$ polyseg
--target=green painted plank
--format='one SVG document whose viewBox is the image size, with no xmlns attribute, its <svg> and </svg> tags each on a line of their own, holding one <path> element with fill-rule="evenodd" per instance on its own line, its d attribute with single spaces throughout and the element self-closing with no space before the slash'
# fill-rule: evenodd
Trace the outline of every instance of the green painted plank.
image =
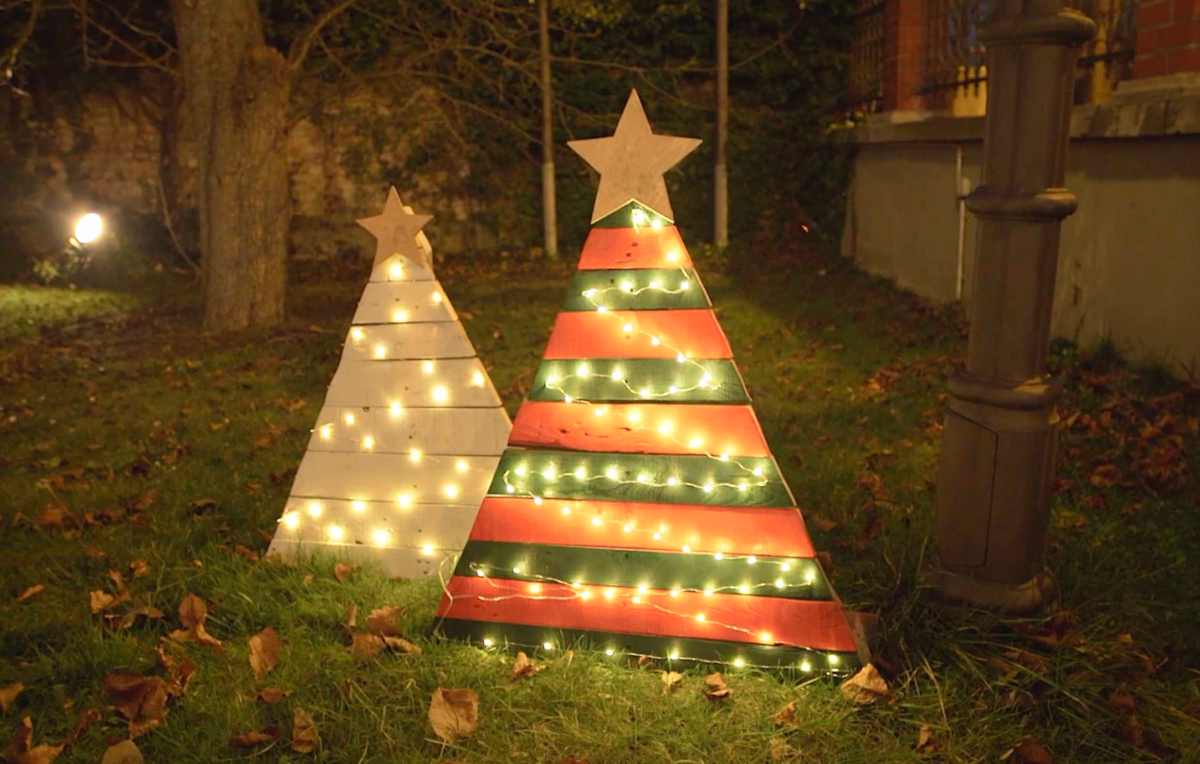
<svg viewBox="0 0 1200 764">
<path fill-rule="evenodd" d="M 597 310 L 602 307 L 607 310 L 709 309 L 711 304 L 694 269 L 686 268 L 668 269 L 613 269 L 577 271 L 569 287 L 563 310 L 580 312 Z"/>
<path fill-rule="evenodd" d="M 611 228 L 650 227 L 657 223 L 663 226 L 673 225 L 672 221 L 651 209 L 635 201 L 631 201 L 622 207 L 595 222 L 592 227 Z"/>
<path fill-rule="evenodd" d="M 468 541 L 454 573 L 458 576 L 485 576 L 504 579 L 635 588 L 639 586 L 663 590 L 678 589 L 804 600 L 831 600 L 833 595 L 816 560 L 774 557 L 755 557 L 753 565 L 744 557 L 717 558 L 709 554 L 586 547 L 573 547 L 481 541 Z"/>
<path fill-rule="evenodd" d="M 727 461 L 703 455 L 657 455 L 509 448 L 503 453 L 489 490 L 492 495 L 530 495 L 548 498 L 726 506 L 792 507 L 796 504 L 771 458 L 730 457 Z"/>
<path fill-rule="evenodd" d="M 567 394 L 576 400 L 613 403 L 638 402 L 746 404 L 751 400 L 734 361 L 725 360 L 619 359 L 556 359 L 542 361 L 537 370 L 528 398 L 535 401 L 564 401 Z"/>
<path fill-rule="evenodd" d="M 673 666 L 716 663 L 737 665 L 738 658 L 745 666 L 784 671 L 798 681 L 818 675 L 837 677 L 852 675 L 861 667 L 856 653 L 818 651 L 795 647 L 709 640 L 538 627 L 525 625 L 448 619 L 442 619 L 437 627 L 445 636 L 470 642 L 486 649 L 523 649 L 550 657 L 566 649 L 594 650 L 616 659 L 645 656 L 666 660 Z"/>
</svg>

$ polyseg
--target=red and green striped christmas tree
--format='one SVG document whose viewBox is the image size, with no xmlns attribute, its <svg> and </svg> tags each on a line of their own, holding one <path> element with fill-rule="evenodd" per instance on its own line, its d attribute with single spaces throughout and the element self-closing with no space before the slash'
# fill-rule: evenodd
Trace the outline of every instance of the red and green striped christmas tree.
<svg viewBox="0 0 1200 764">
<path fill-rule="evenodd" d="M 705 661 L 841 673 L 856 666 L 855 643 L 840 605 L 819 565 L 801 515 L 766 442 L 726 338 L 675 226 L 662 175 L 700 142 L 653 134 L 635 91 L 612 137 L 573 142 L 571 146 L 602 174 L 591 231 L 528 397 L 517 414 L 512 433 L 438 611 L 444 633 L 487 646 L 509 644 L 550 651 L 583 642 L 611 655 L 648 655 L 674 661 Z"/>
</svg>

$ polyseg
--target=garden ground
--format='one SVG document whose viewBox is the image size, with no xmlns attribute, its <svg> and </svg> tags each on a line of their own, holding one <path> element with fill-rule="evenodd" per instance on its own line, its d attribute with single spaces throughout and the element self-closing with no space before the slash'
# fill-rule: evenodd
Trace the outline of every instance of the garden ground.
<svg viewBox="0 0 1200 764">
<path fill-rule="evenodd" d="M 1048 557 L 1061 589 L 1061 606 L 1037 618 L 1007 619 L 940 605 L 924 584 L 945 375 L 963 351 L 965 334 L 957 310 L 931 307 L 832 258 L 780 256 L 740 275 L 709 257 L 697 260 L 775 451 L 848 608 L 879 614 L 877 661 L 892 694 L 871 705 L 854 705 L 831 683 L 737 671 L 724 672 L 732 695 L 716 702 L 703 696 L 703 672 L 691 672 L 667 695 L 657 665 L 618 665 L 587 650 L 533 657 L 545 670 L 514 682 L 511 655 L 446 642 L 427 634 L 439 593 L 437 581 L 394 582 L 365 569 L 337 570 L 334 557 L 292 567 L 261 560 L 333 370 L 362 284 L 362 273 L 309 274 L 291 289 L 291 322 L 274 332 L 216 336 L 201 334 L 194 287 L 165 280 L 135 295 L 0 286 L 0 721 L 11 730 L 28 716 L 35 744 L 69 742 L 59 761 L 98 761 L 109 744 L 129 735 L 130 723 L 114 706 L 136 717 L 137 745 L 154 762 L 234 760 L 651 762 L 858 761 L 1075 761 L 1200 760 L 1200 435 L 1200 391 L 1156 369 L 1131 369 L 1107 349 L 1056 344 L 1053 361 L 1065 382 L 1060 465 Z M 440 265 L 440 275 L 511 413 L 519 404 L 538 362 L 572 264 Z M 475 689 L 479 696 L 477 733 L 446 746 L 432 731 L 427 710 L 436 687 Z M 370 612 L 397 605 L 396 626 L 420 653 L 351 651 L 347 612 L 356 607 L 360 633 Z M 282 638 L 276 666 L 259 679 L 252 670 L 250 638 L 269 626 Z M 221 647 L 196 639 L 195 609 L 178 610 L 189 593 L 208 604 L 204 629 Z M 307 754 L 297 712 L 312 718 L 321 742 Z M 265 729 L 257 745 L 234 747 L 233 737 Z"/>
</svg>

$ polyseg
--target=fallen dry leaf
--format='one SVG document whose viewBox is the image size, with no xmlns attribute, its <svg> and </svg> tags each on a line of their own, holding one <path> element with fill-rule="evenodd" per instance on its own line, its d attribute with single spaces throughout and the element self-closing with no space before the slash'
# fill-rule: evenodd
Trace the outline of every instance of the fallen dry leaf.
<svg viewBox="0 0 1200 764">
<path fill-rule="evenodd" d="M 37 584 L 27 588 L 16 598 L 16 602 L 21 603 L 25 602 L 36 596 L 45 590 L 45 586 L 41 584 Z"/>
<path fill-rule="evenodd" d="M 132 561 L 129 566 L 131 574 L 133 578 L 139 578 L 149 574 L 149 563 L 143 559 L 142 559 Z"/>
<path fill-rule="evenodd" d="M 206 631 L 205 624 L 207 617 L 207 606 L 203 599 L 189 592 L 181 602 L 179 609 L 179 618 L 185 629 L 172 631 L 169 636 L 176 641 L 195 641 L 218 649 L 222 647 L 222 643 Z"/>
<path fill-rule="evenodd" d="M 43 745 L 37 746 L 32 745 L 33 728 L 31 718 L 26 716 L 21 721 L 11 742 L 5 752 L 5 761 L 11 764 L 47 764 L 54 761 L 61 753 L 64 746 Z"/>
<path fill-rule="evenodd" d="M 403 638 L 388 636 L 381 637 L 386 648 L 394 652 L 398 652 L 406 654 L 421 654 L 422 650 L 419 646 Z"/>
<path fill-rule="evenodd" d="M 782 726 L 794 722 L 796 717 L 796 702 L 794 699 L 773 716 L 773 722 L 775 726 Z"/>
<path fill-rule="evenodd" d="M 433 692 L 428 714 L 434 732 L 443 742 L 454 743 L 458 738 L 472 735 L 478 727 L 478 695 L 473 689 L 449 689 L 439 687 Z"/>
<path fill-rule="evenodd" d="M 919 727 L 915 749 L 917 753 L 932 753 L 938 750 L 938 743 L 934 735 L 932 727 L 927 724 L 923 724 Z"/>
<path fill-rule="evenodd" d="M 703 691 L 705 697 L 711 700 L 721 700 L 729 697 L 732 693 L 731 689 L 727 686 L 721 674 L 718 672 L 710 674 L 705 677 Z"/>
<path fill-rule="evenodd" d="M 1031 738 L 1027 738 L 1016 745 L 1013 750 L 1015 764 L 1053 764 L 1053 757 L 1041 743 Z"/>
<path fill-rule="evenodd" d="M 533 663 L 523 651 L 519 651 L 514 662 L 510 678 L 513 682 L 523 678 L 532 677 L 544 668 Z"/>
<path fill-rule="evenodd" d="M 334 577 L 339 582 L 345 582 L 354 571 L 356 567 L 345 563 L 337 563 L 334 568 Z"/>
<path fill-rule="evenodd" d="M 16 698 L 24 691 L 24 684 L 17 682 L 0 687 L 0 712 L 7 713 L 15 702 Z"/>
<path fill-rule="evenodd" d="M 859 705 L 868 705 L 890 697 L 890 691 L 886 682 L 873 664 L 867 663 L 860 671 L 841 685 L 841 692 L 844 697 Z"/>
<path fill-rule="evenodd" d="M 92 614 L 97 614 L 110 609 L 124 602 L 129 599 L 129 595 L 127 591 L 122 591 L 115 595 L 109 593 L 101 590 L 94 590 L 89 593 L 89 603 Z"/>
<path fill-rule="evenodd" d="M 771 739 L 769 752 L 772 762 L 780 762 L 795 758 L 799 752 L 782 737 L 774 737 Z"/>
<path fill-rule="evenodd" d="M 670 694 L 681 682 L 683 678 L 682 674 L 677 672 L 663 671 L 660 675 L 662 686 L 662 695 Z"/>
<path fill-rule="evenodd" d="M 396 606 L 386 606 L 371 611 L 366 620 L 367 630 L 372 633 L 384 636 L 400 636 L 403 632 L 400 621 L 404 613 L 404 608 Z"/>
<path fill-rule="evenodd" d="M 359 632 L 352 634 L 352 642 L 350 646 L 350 650 L 353 656 L 358 659 L 365 659 L 374 657 L 380 654 L 384 648 L 383 638 L 377 635 Z"/>
<path fill-rule="evenodd" d="M 103 755 L 100 764 L 143 764 L 145 759 L 133 740 L 123 740 L 109 747 Z"/>
<path fill-rule="evenodd" d="M 260 701 L 269 705 L 272 705 L 279 702 L 285 698 L 290 694 L 288 691 L 274 687 L 268 687 L 259 691 L 256 697 Z"/>
<path fill-rule="evenodd" d="M 117 622 L 117 628 L 123 630 L 131 628 L 139 617 L 143 617 L 152 620 L 157 620 L 163 617 L 162 611 L 156 608 L 148 606 L 133 609 L 122 615 Z M 106 618 L 112 618 L 116 616 L 106 616 Z"/>
<path fill-rule="evenodd" d="M 310 753 L 317 749 L 320 743 L 319 735 L 315 723 L 310 714 L 298 707 L 294 709 L 293 718 L 292 741 L 291 746 L 293 751 L 301 753 Z"/>
<path fill-rule="evenodd" d="M 129 672 L 112 672 L 104 678 L 104 687 L 115 708 L 128 720 L 130 737 L 135 738 L 149 731 L 162 723 L 167 711 L 166 706 L 169 694 L 167 683 L 159 676 L 143 676 Z"/>
<path fill-rule="evenodd" d="M 279 654 L 282 644 L 277 632 L 272 627 L 267 627 L 249 639 L 249 661 L 257 679 L 261 681 L 265 675 L 275 668 L 278 662 Z"/>
<path fill-rule="evenodd" d="M 254 748 L 267 743 L 272 743 L 278 738 L 279 734 L 277 728 L 273 727 L 267 727 L 262 730 L 246 732 L 231 738 L 230 743 L 233 746 L 239 748 Z"/>
</svg>

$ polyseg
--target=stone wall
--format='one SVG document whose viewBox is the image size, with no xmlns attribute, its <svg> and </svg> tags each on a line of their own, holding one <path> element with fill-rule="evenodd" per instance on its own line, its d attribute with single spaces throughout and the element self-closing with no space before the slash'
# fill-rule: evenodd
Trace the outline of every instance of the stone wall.
<svg viewBox="0 0 1200 764">
<path fill-rule="evenodd" d="M 0 214 L 0 226 L 8 259 L 62 245 L 69 221 L 79 209 L 96 207 L 161 221 L 164 197 L 171 208 L 181 237 L 187 242 L 195 212 L 196 165 L 186 127 L 172 120 L 174 97 L 168 83 L 148 78 L 136 84 L 54 96 L 19 96 L 10 91 L 0 95 L 0 127 L 9 140 L 0 141 L 0 186 L 11 203 Z M 390 184 L 396 185 L 405 201 L 436 216 L 430 228 L 437 252 L 456 252 L 524 246 L 537 240 L 538 229 L 524 230 L 523 216 L 512 211 L 517 199 L 479 199 L 472 195 L 470 168 L 458 152 L 439 152 L 435 160 L 422 162 L 420 173 L 407 170 L 412 145 L 437 136 L 428 115 L 397 104 L 388 94 L 360 88 L 347 92 L 306 93 L 299 97 L 287 145 L 293 205 L 292 248 L 294 258 L 366 255 L 373 251 L 370 236 L 353 222 L 357 218 L 376 213 Z M 530 178 L 515 177 L 514 184 L 537 182 L 531 167 Z M 519 175 L 524 169 L 515 162 L 511 172 Z M 475 214 L 486 204 L 486 215 Z"/>
<path fill-rule="evenodd" d="M 1200 130 L 1200 75 L 1177 75 L 1170 78 L 1124 82 L 1111 104 L 1075 108 L 1065 184 L 1078 197 L 1079 209 L 1063 223 L 1052 327 L 1054 334 L 1088 345 L 1109 339 L 1132 360 L 1161 363 L 1183 377 L 1200 375 L 1200 334 L 1194 306 L 1200 304 Z M 854 130 L 857 151 L 842 252 L 869 270 L 934 301 L 970 300 L 977 234 L 972 217 L 962 211 L 959 196 L 981 183 L 983 119 L 894 113 Z"/>
</svg>

